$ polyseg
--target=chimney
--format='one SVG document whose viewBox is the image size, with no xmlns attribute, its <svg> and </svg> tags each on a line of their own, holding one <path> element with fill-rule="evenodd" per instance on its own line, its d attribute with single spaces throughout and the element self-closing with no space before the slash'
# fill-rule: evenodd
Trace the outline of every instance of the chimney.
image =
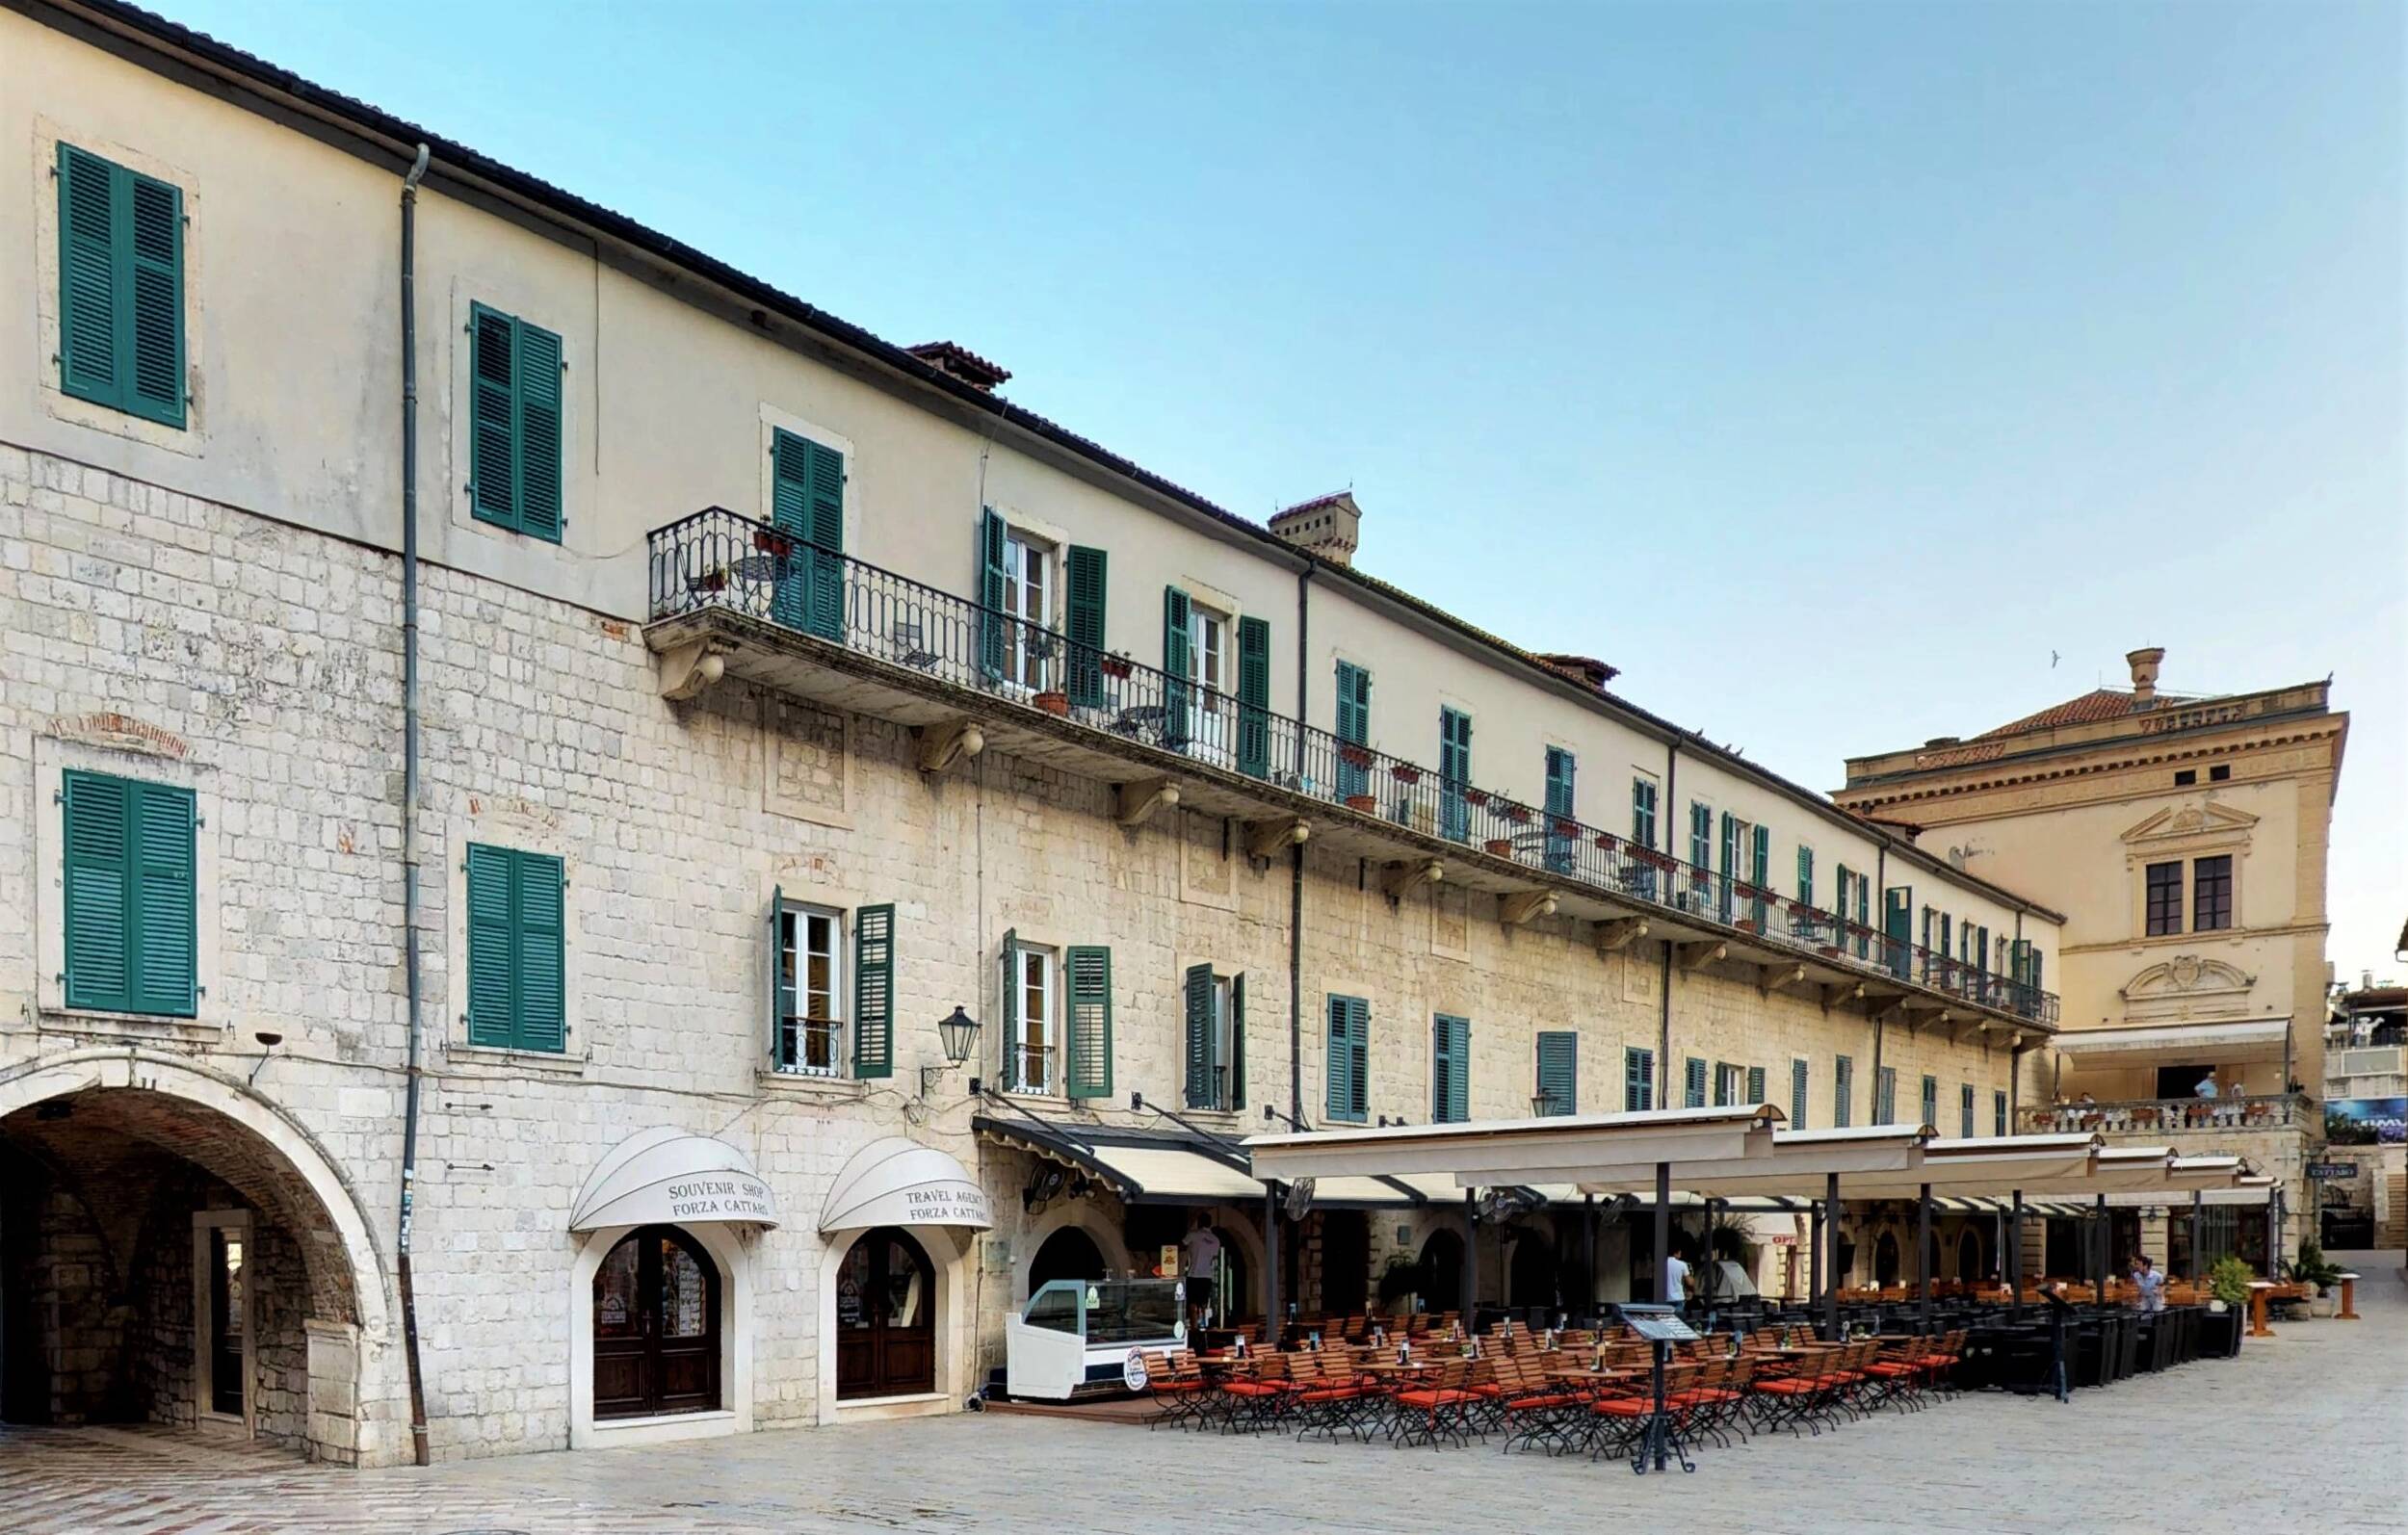
<svg viewBox="0 0 2408 1535">
<path fill-rule="evenodd" d="M 2134 709 L 2147 709 L 2154 706 L 2159 669 L 2165 654 L 2163 647 L 2149 647 L 2129 652 L 2126 658 L 2131 670 Z"/>
<path fill-rule="evenodd" d="M 951 341 L 914 345 L 905 349 L 913 356 L 982 392 L 992 394 L 1000 384 L 1013 376 L 1008 371 Z"/>
<path fill-rule="evenodd" d="M 1567 677 L 1593 691 L 1604 692 L 1609 683 L 1619 674 L 1619 669 L 1596 658 L 1561 653 L 1541 653 L 1534 658 L 1547 667 Z"/>
<path fill-rule="evenodd" d="M 1269 530 L 1278 537 L 1340 565 L 1348 566 L 1358 546 L 1361 511 L 1348 489 L 1303 502 L 1275 513 L 1269 521 Z"/>
</svg>

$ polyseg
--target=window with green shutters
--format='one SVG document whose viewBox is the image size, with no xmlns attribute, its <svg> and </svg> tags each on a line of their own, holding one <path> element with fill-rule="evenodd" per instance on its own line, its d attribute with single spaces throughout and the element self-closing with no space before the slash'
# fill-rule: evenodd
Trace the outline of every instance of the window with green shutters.
<svg viewBox="0 0 2408 1535">
<path fill-rule="evenodd" d="M 183 1017 L 196 1016 L 198 992 L 196 971 L 196 804 L 190 789 L 70 769 L 63 774 L 61 793 L 64 838 L 65 1004 L 70 1008 Z"/>
<path fill-rule="evenodd" d="M 1258 778 L 1269 777 L 1270 763 L 1270 641 L 1269 621 L 1258 617 L 1241 617 L 1237 627 L 1238 658 L 1238 766 L 1240 771 Z"/>
<path fill-rule="evenodd" d="M 1842 1129 L 1850 1127 L 1852 1120 L 1852 1058 L 1840 1054 L 1835 1061 L 1832 1127 Z"/>
<path fill-rule="evenodd" d="M 1072 946 L 1064 951 L 1065 1095 L 1072 1099 L 1106 1099 L 1112 1095 L 1112 1003 L 1111 949 L 1100 946 Z"/>
<path fill-rule="evenodd" d="M 1244 976 L 1219 976 L 1208 963 L 1190 967 L 1184 976 L 1185 1048 L 1185 1102 L 1191 1109 L 1231 1112 L 1243 1106 Z"/>
<path fill-rule="evenodd" d="M 1466 792 L 1470 784 L 1472 721 L 1467 713 L 1442 706 L 1440 723 L 1441 834 L 1454 841 L 1464 841 L 1468 836 L 1468 806 Z"/>
<path fill-rule="evenodd" d="M 1165 718 L 1164 725 L 1165 744 L 1174 750 L 1184 750 L 1191 731 L 1192 680 L 1195 675 L 1193 611 L 1191 595 L 1179 588 L 1166 586 L 1164 593 L 1163 669 L 1166 676 L 1164 698 Z"/>
<path fill-rule="evenodd" d="M 1361 667 L 1341 660 L 1336 664 L 1336 687 L 1335 734 L 1341 745 L 1336 775 L 1339 795 L 1346 797 L 1368 794 L 1369 768 L 1365 762 L 1349 761 L 1344 746 L 1368 747 L 1370 673 Z"/>
<path fill-rule="evenodd" d="M 842 454 L 837 450 L 778 429 L 772 435 L 772 523 L 788 540 L 776 555 L 772 614 L 779 623 L 840 643 L 846 638 L 845 537 L 843 499 L 846 475 Z"/>
<path fill-rule="evenodd" d="M 1643 1048 L 1626 1047 L 1624 1110 L 1630 1112 L 1646 1111 L 1654 1107 L 1653 1074 L 1654 1059 L 1652 1051 Z"/>
<path fill-rule="evenodd" d="M 1008 527 L 1006 519 L 989 507 L 982 508 L 978 528 L 979 611 L 975 619 L 981 672 L 989 683 L 1000 682 L 1004 677 L 1011 637 L 1007 608 L 1006 570 Z"/>
<path fill-rule="evenodd" d="M 1358 1123 L 1368 1118 L 1369 1008 L 1364 999 L 1331 994 L 1327 999 L 1326 1118 Z"/>
<path fill-rule="evenodd" d="M 183 277 L 184 221 L 181 189 L 63 143 L 58 147 L 61 388 L 67 395 L 178 429 L 187 426 Z"/>
<path fill-rule="evenodd" d="M 481 304 L 472 305 L 470 325 L 471 351 L 470 492 L 472 515 L 478 520 L 557 543 L 563 529 L 563 349 L 559 335 Z"/>
<path fill-rule="evenodd" d="M 2009 1101 L 2007 1093 L 2002 1090 L 1994 1090 L 1992 1103 L 1993 1112 L 1993 1135 L 2003 1137 L 2009 1133 Z"/>
<path fill-rule="evenodd" d="M 1796 850 L 1796 874 L 1795 898 L 1801 904 L 1810 908 L 1814 907 L 1815 869 L 1814 851 L 1811 846 L 1801 844 Z"/>
<path fill-rule="evenodd" d="M 1643 849 L 1656 848 L 1658 796 L 1658 787 L 1654 780 L 1636 776 L 1633 780 L 1631 840 Z"/>
<path fill-rule="evenodd" d="M 893 1076 L 895 908 L 891 903 L 860 907 L 853 914 L 854 943 L 854 1076 L 865 1079 L 881 1079 Z"/>
<path fill-rule="evenodd" d="M 1555 872 L 1572 872 L 1577 853 L 1576 837 L 1561 830 L 1557 822 L 1576 820 L 1576 762 L 1573 752 L 1552 745 L 1545 750 L 1545 809 L 1550 821 L 1545 846 L 1546 866 Z"/>
<path fill-rule="evenodd" d="M 1872 1124 L 1889 1125 L 1896 1123 L 1895 1100 L 1897 1073 L 1895 1068 L 1884 1066 L 1877 1069 L 1872 1112 Z"/>
<path fill-rule="evenodd" d="M 1713 866 L 1714 817 L 1711 807 L 1702 801 L 1692 801 L 1689 810 L 1689 825 L 1688 862 L 1697 869 L 1711 870 Z"/>
<path fill-rule="evenodd" d="M 469 1044 L 480 1046 L 558 1053 L 565 1049 L 564 971 L 564 869 L 559 857 L 471 843 L 466 851 Z"/>
<path fill-rule="evenodd" d="M 1732 1106 L 1738 1103 L 1741 1070 L 1736 1065 L 1725 1062 L 1716 1062 L 1714 1068 L 1714 1106 Z"/>
<path fill-rule="evenodd" d="M 1809 1105 L 1809 1063 L 1803 1058 L 1793 1058 L 1792 1065 L 1789 1124 L 1793 1129 L 1806 1129 Z"/>
<path fill-rule="evenodd" d="M 1538 1111 L 1546 1115 L 1568 1115 L 1578 1113 L 1578 1033 L 1568 1030 L 1542 1030 L 1536 1034 L 1536 1097 L 1541 1101 Z"/>
<path fill-rule="evenodd" d="M 1743 1103 L 1750 1106 L 1766 1103 L 1766 1070 L 1760 1066 L 1749 1066 L 1746 1074 Z"/>
<path fill-rule="evenodd" d="M 1432 1021 L 1432 1123 L 1456 1123 L 1468 1120 L 1469 1020 L 1457 1016 L 1437 1014 Z"/>
<path fill-rule="evenodd" d="M 1936 1132 L 1938 1121 L 1938 1086 L 1936 1077 L 1924 1075 L 1921 1082 L 1921 1125 L 1933 1127 Z"/>
<path fill-rule="evenodd" d="M 1072 705 L 1083 708 L 1101 708 L 1106 702 L 1102 659 L 1107 647 L 1108 554 L 1101 548 L 1071 545 L 1066 552 L 1066 641 L 1065 690 Z"/>
<path fill-rule="evenodd" d="M 1688 1057 L 1685 1070 L 1685 1105 L 1689 1107 L 1707 1106 L 1708 1063 L 1701 1057 Z"/>
<path fill-rule="evenodd" d="M 1976 1134 L 1976 1097 L 1975 1087 L 1969 1082 L 1960 1085 L 1960 1137 L 1973 1139 Z"/>
</svg>

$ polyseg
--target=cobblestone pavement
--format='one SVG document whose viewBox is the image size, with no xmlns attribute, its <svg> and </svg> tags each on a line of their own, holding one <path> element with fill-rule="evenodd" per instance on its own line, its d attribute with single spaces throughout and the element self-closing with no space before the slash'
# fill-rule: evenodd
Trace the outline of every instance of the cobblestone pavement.
<svg viewBox="0 0 2408 1535">
<path fill-rule="evenodd" d="M 2408 1530 L 2408 1293 L 2395 1263 L 2366 1256 L 2358 1322 L 2296 1322 L 2247 1345 L 2238 1361 L 2202 1364 L 2055 1402 L 1972 1394 L 1920 1415 L 1887 1414 L 1817 1440 L 1777 1436 L 1700 1456 L 1697 1474 L 1636 1478 L 1624 1467 L 1496 1454 L 1155 1433 L 1109 1424 L 982 1415 L 750 1436 L 693 1446 L 531 1456 L 361 1473 L 308 1467 L 268 1450 L 217 1447 L 155 1429 L 0 1430 L 0 1531 L 201 1535 L 510 1532 L 528 1535 L 730 1535 L 858 1530 L 1245 1532 L 1305 1524 L 1330 1531 L 1423 1531 L 1466 1523 L 1519 1532 L 1619 1524 L 1786 1531 L 1983 1532 L 2147 1527 L 2197 1535 L 2315 1528 L 2322 1535 Z"/>
</svg>

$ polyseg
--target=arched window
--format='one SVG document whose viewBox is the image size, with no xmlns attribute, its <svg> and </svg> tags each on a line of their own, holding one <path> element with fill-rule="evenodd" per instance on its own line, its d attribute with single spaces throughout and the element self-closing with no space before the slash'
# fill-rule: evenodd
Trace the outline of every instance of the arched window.
<svg viewBox="0 0 2408 1535">
<path fill-rule="evenodd" d="M 862 1234 L 846 1255 L 836 1279 L 837 1398 L 847 1400 L 924 1393 L 934 1390 L 934 1276 L 930 1261 L 916 1240 L 899 1229 L 881 1228 Z"/>
<path fill-rule="evenodd" d="M 604 1259 L 593 1278 L 593 1395 L 596 1419 L 717 1411 L 720 1406 L 720 1283 L 716 1263 L 693 1236 L 675 1226 L 642 1226 L 620 1239 Z"/>
</svg>

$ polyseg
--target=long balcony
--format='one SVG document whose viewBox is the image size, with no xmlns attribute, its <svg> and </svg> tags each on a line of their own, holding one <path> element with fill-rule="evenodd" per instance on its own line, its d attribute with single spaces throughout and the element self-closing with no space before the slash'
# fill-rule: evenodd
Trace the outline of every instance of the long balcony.
<svg viewBox="0 0 2408 1535">
<path fill-rule="evenodd" d="M 2111 1136 L 2128 1134 L 2148 1137 L 2296 1129 L 2309 1126 L 2314 1120 L 2312 1102 L 2303 1094 L 2246 1095 L 2206 1099 L 2193 1097 L 2109 1102 L 2073 1103 L 2023 1108 L 2019 1126 L 2025 1133 L 2094 1132 Z"/>
<path fill-rule="evenodd" d="M 664 689 L 679 697 L 722 670 L 796 696 L 915 728 L 925 743 L 960 739 L 963 733 L 1118 788 L 1123 820 L 1136 820 L 1165 802 L 1248 821 L 1248 850 L 1264 856 L 1295 835 L 1378 862 L 1384 889 L 1400 895 L 1432 878 L 1496 898 L 1503 922 L 1558 913 L 1595 921 L 1600 948 L 1622 947 L 1644 935 L 1679 940 L 1685 966 L 1735 961 L 1762 966 L 1764 985 L 1822 986 L 1824 1002 L 1900 1006 L 1909 1018 L 2018 1036 L 2055 1027 L 2056 996 L 1567 818 L 1355 742 L 1121 656 L 1072 642 L 1065 635 L 848 557 L 827 554 L 766 524 L 713 507 L 649 534 L 649 646 L 664 656 Z"/>
</svg>

